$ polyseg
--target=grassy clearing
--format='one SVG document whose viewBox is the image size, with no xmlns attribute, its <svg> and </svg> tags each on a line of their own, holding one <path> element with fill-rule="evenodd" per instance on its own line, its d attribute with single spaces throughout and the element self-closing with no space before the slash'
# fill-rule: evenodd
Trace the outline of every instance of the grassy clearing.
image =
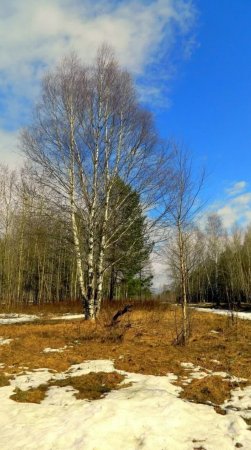
<svg viewBox="0 0 251 450">
<path fill-rule="evenodd" d="M 32 388 L 28 390 L 23 390 L 16 388 L 13 395 L 9 397 L 16 402 L 29 403 L 40 403 L 45 397 L 50 387 L 54 386 L 63 387 L 70 387 L 77 391 L 73 393 L 77 400 L 78 399 L 96 400 L 113 390 L 128 386 L 128 385 L 119 386 L 121 382 L 126 378 L 116 372 L 107 373 L 103 372 L 94 373 L 93 371 L 88 374 L 79 376 L 68 377 L 61 380 L 51 381 L 47 384 L 42 384 L 36 388 Z"/>
<path fill-rule="evenodd" d="M 232 325 L 228 317 L 192 311 L 192 335 L 186 347 L 179 347 L 171 345 L 176 335 L 175 316 L 179 328 L 180 315 L 177 310 L 163 306 L 153 308 L 147 304 L 145 309 L 140 306 L 133 308 L 132 312 L 123 316 L 118 324 L 110 327 L 111 319 L 118 307 L 111 306 L 103 311 L 99 320 L 95 323 L 89 323 L 83 320 L 43 322 L 0 326 L 0 336 L 14 340 L 8 345 L 0 346 L 0 362 L 6 366 L 0 369 L 0 374 L 4 373 L 15 374 L 27 369 L 47 368 L 59 372 L 67 370 L 71 365 L 80 363 L 86 360 L 101 359 L 113 359 L 117 369 L 145 374 L 164 375 L 171 372 L 177 375 L 180 381 L 189 374 L 180 363 L 190 362 L 206 371 L 226 372 L 230 375 L 247 379 L 247 383 L 251 384 L 251 321 L 238 320 L 236 324 Z M 218 396 L 215 391 L 216 387 L 220 391 L 225 381 L 214 379 L 214 391 L 208 386 L 209 378 L 196 383 L 192 382 L 190 389 L 193 393 L 186 388 L 187 397 L 197 401 L 212 401 L 212 395 L 216 396 L 213 403 L 219 404 L 223 398 Z M 66 346 L 62 353 L 43 353 L 44 348 L 61 349 Z M 224 389 L 224 399 L 228 398 L 230 390 Z M 205 390 L 201 393 L 204 385 Z"/>
</svg>

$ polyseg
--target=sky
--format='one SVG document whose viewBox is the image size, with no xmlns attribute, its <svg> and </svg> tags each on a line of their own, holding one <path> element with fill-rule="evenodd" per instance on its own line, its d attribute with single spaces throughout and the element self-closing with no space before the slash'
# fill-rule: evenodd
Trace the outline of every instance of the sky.
<svg viewBox="0 0 251 450">
<path fill-rule="evenodd" d="M 69 50 L 75 50 L 84 61 L 90 62 L 101 44 L 105 42 L 113 46 L 120 63 L 130 71 L 134 77 L 141 102 L 153 112 L 157 128 L 163 138 L 175 138 L 191 151 L 196 168 L 205 167 L 207 175 L 203 193 L 209 211 L 217 212 L 221 215 L 224 225 L 229 228 L 237 222 L 245 226 L 251 221 L 251 100 L 251 54 L 250 50 L 251 34 L 251 0 L 245 0 L 112 0 L 108 1 L 70 0 L 0 0 L 0 46 L 1 50 L 0 67 L 0 163 L 7 163 L 13 168 L 22 164 L 18 149 L 19 130 L 31 121 L 32 108 L 39 95 L 39 87 L 44 72 L 55 65 Z"/>
</svg>

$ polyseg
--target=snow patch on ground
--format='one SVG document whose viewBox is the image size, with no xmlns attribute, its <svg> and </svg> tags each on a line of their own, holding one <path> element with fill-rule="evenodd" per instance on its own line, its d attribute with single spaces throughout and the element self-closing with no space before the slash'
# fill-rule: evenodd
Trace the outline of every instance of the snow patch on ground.
<svg viewBox="0 0 251 450">
<path fill-rule="evenodd" d="M 15 323 L 28 322 L 33 321 L 39 319 L 39 317 L 35 315 L 17 314 L 0 314 L 0 324 L 11 324 Z"/>
<path fill-rule="evenodd" d="M 131 382 L 132 385 L 116 391 L 112 391 L 102 399 L 94 401 L 75 400 L 73 388 L 51 387 L 44 401 L 40 404 L 17 403 L 9 398 L 15 387 L 26 389 L 45 383 L 50 379 L 63 378 L 70 375 L 80 375 L 95 371 L 111 372 L 115 370 L 112 361 L 104 360 L 96 360 L 74 365 L 66 372 L 58 374 L 45 369 L 16 377 L 9 386 L 0 388 L 0 421 L 1 425 L 0 442 L 1 450 L 17 449 L 56 450 L 75 450 L 79 449 L 92 450 L 135 450 L 139 449 L 152 450 L 191 450 L 200 446 L 208 450 L 234 450 L 237 443 L 242 444 L 244 450 L 251 449 L 251 434 L 246 423 L 241 417 L 244 413 L 233 409 L 237 403 L 240 408 L 247 409 L 250 404 L 250 388 L 234 392 L 230 401 L 227 415 L 217 415 L 212 406 L 191 403 L 178 397 L 181 389 L 172 383 L 178 378 L 172 374 L 165 376 L 146 375 L 116 371 L 126 376 L 125 383 Z M 187 367 L 190 371 L 193 367 L 188 363 Z"/>
<path fill-rule="evenodd" d="M 248 387 L 242 388 L 244 389 L 238 388 L 233 391 L 232 392 L 231 399 L 225 402 L 223 406 L 226 409 L 232 410 L 234 411 L 240 416 L 250 420 L 251 418 L 251 386 L 246 386 Z"/>
<path fill-rule="evenodd" d="M 48 320 L 68 320 L 83 319 L 83 314 L 76 314 L 66 313 L 68 314 L 54 315 L 47 317 L 35 315 L 23 314 L 0 314 L 0 324 L 10 324 L 26 322 L 30 322 L 43 319 Z M 230 315 L 231 313 L 226 310 L 219 310 L 217 309 L 203 308 L 196 307 L 192 309 L 202 312 L 209 312 L 222 315 Z M 239 312 L 233 314 L 240 319 L 244 319 L 251 320 L 251 313 Z M 211 330 L 211 333 L 218 334 L 217 330 Z"/>
<path fill-rule="evenodd" d="M 66 320 L 83 319 L 84 317 L 84 315 L 82 314 L 70 314 L 66 313 L 68 314 L 64 314 L 50 317 L 51 320 Z"/>
<path fill-rule="evenodd" d="M 0 324 L 10 324 L 26 322 L 31 322 L 37 320 L 45 319 L 46 320 L 66 320 L 83 319 L 83 314 L 64 314 L 53 316 L 47 317 L 35 315 L 27 314 L 16 314 L 12 313 L 14 314 L 0 314 Z"/>
<path fill-rule="evenodd" d="M 231 311 L 227 310 L 222 310 L 211 308 L 205 308 L 196 307 L 192 308 L 200 312 L 208 312 L 217 314 L 222 315 L 228 315 L 230 316 L 232 314 Z M 240 319 L 251 320 L 251 312 L 234 312 L 234 316 Z M 216 333 L 216 331 L 214 330 L 210 331 Z"/>
<path fill-rule="evenodd" d="M 2 345 L 11 344 L 9 343 L 13 341 L 13 339 L 6 339 L 2 337 L 0 337 L 0 345 Z"/>
<path fill-rule="evenodd" d="M 183 384 L 187 384 L 191 383 L 193 379 L 200 379 L 205 378 L 205 377 L 210 375 L 217 376 L 230 380 L 231 382 L 235 382 L 239 383 L 247 381 L 245 378 L 235 377 L 237 376 L 232 376 L 225 372 L 221 371 L 215 371 L 208 369 L 201 368 L 200 366 L 196 366 L 192 363 L 185 363 L 183 362 L 179 364 L 187 371 L 188 375 L 183 380 Z M 211 360 L 217 364 L 221 363 L 217 360 Z"/>
<path fill-rule="evenodd" d="M 221 364 L 220 361 L 219 361 L 215 359 L 211 359 L 211 362 L 215 362 L 213 363 L 220 365 Z"/>
<path fill-rule="evenodd" d="M 63 351 L 69 347 L 67 346 L 63 346 L 65 347 L 57 348 L 49 348 L 51 347 L 44 348 L 43 353 L 53 353 L 57 352 L 60 353 L 65 352 Z"/>
</svg>

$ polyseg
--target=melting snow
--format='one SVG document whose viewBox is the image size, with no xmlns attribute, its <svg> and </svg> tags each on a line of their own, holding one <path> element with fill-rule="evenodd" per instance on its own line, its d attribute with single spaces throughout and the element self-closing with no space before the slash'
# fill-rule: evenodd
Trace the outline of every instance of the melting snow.
<svg viewBox="0 0 251 450">
<path fill-rule="evenodd" d="M 52 316 L 51 319 L 54 320 L 69 320 L 78 319 L 82 319 L 84 318 L 83 314 L 67 314 L 69 313 L 61 315 L 56 316 Z"/>
<path fill-rule="evenodd" d="M 212 308 L 204 308 L 196 307 L 192 309 L 194 309 L 201 312 L 209 312 L 221 315 L 231 315 L 231 311 L 227 310 L 220 310 Z M 234 312 L 234 316 L 240 318 L 238 319 L 242 319 L 251 320 L 251 313 L 249 312 Z M 211 332 L 217 332 L 213 330 L 212 330 Z"/>
<path fill-rule="evenodd" d="M 101 371 L 110 372 L 115 370 L 112 361 L 89 361 L 72 367 L 66 372 L 61 374 L 53 374 L 46 369 L 19 376 L 11 381 L 11 386 L 0 388 L 0 400 L 1 404 L 0 417 L 1 428 L 0 439 L 0 450 L 18 449 L 55 450 L 74 450 L 78 449 L 93 450 L 134 450 L 138 449 L 153 450 L 192 450 L 200 445 L 207 450 L 235 450 L 237 442 L 242 445 L 243 450 L 251 449 L 251 434 L 246 423 L 240 416 L 245 414 L 239 409 L 237 413 L 235 408 L 249 409 L 251 388 L 234 391 L 232 398 L 226 406 L 228 411 L 226 416 L 218 415 L 211 406 L 191 403 L 178 397 L 181 388 L 172 384 L 177 378 L 171 374 L 162 377 L 130 373 L 118 371 L 126 376 L 125 383 L 132 382 L 131 386 L 110 393 L 104 398 L 96 401 L 76 400 L 73 395 L 74 391 L 71 387 L 62 388 L 56 387 L 50 388 L 48 395 L 40 405 L 15 402 L 9 398 L 16 386 L 24 389 L 44 383 L 53 378 L 65 377 L 70 374 L 81 375 L 93 371 L 97 372 Z"/>
<path fill-rule="evenodd" d="M 9 343 L 13 341 L 13 339 L 6 339 L 2 337 L 0 337 L 0 345 L 2 345 L 11 344 Z"/>
<path fill-rule="evenodd" d="M 50 353 L 57 352 L 61 353 L 64 352 L 65 349 L 69 347 L 68 346 L 64 346 L 64 347 L 53 349 L 55 348 L 52 348 L 48 347 L 43 350 L 44 353 Z"/>
<path fill-rule="evenodd" d="M 39 319 L 39 317 L 35 315 L 17 314 L 0 314 L 0 324 L 11 324 L 16 323 L 33 321 Z"/>
<path fill-rule="evenodd" d="M 44 318 L 43 316 L 32 315 L 26 314 L 0 314 L 0 324 L 9 324 L 34 321 L 43 318 L 47 320 L 68 320 L 83 319 L 83 314 L 74 314 L 68 313 L 66 314 L 56 315 Z M 203 312 L 209 312 L 218 314 L 223 315 L 228 315 L 231 313 L 226 310 L 221 310 L 206 308 L 201 308 L 197 307 L 193 309 Z M 251 313 L 240 312 L 234 313 L 238 318 L 243 319 L 251 320 Z M 215 330 L 211 330 L 211 333 L 219 333 Z"/>
</svg>

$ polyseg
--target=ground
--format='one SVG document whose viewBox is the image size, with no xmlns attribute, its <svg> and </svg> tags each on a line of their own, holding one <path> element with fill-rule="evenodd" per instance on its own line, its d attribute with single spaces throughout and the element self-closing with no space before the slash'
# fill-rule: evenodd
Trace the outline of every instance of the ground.
<svg viewBox="0 0 251 450">
<path fill-rule="evenodd" d="M 83 449 L 98 450 L 119 448 L 127 450 L 140 449 L 173 450 L 186 449 L 225 450 L 238 448 L 251 449 L 251 338 L 251 321 L 191 310 L 191 337 L 186 347 L 172 345 L 180 328 L 180 316 L 177 307 L 157 306 L 149 304 L 144 307 L 134 307 L 131 312 L 122 317 L 117 325 L 111 327 L 111 319 L 115 311 L 114 307 L 106 308 L 96 324 L 86 322 L 78 315 L 62 315 L 45 309 L 28 311 L 33 315 L 26 316 L 3 313 L 0 319 L 0 396 L 1 405 L 0 420 L 1 426 L 0 449 Z M 74 306 L 76 312 L 80 312 L 80 307 Z"/>
</svg>

